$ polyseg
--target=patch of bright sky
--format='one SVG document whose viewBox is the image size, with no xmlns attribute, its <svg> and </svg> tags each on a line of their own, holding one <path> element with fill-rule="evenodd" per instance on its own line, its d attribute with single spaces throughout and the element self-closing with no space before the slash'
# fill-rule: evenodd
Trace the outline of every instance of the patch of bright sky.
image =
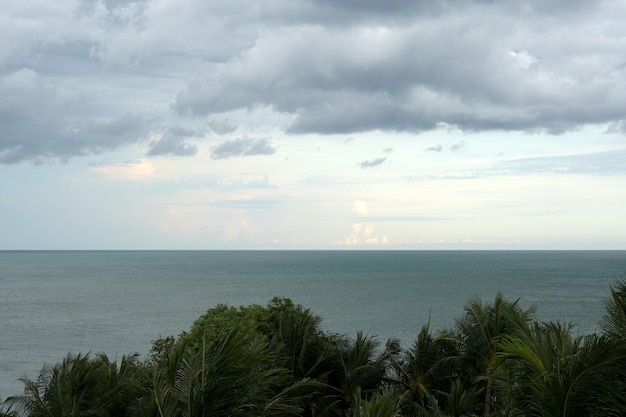
<svg viewBox="0 0 626 417">
<path fill-rule="evenodd" d="M 300 248 L 304 249 L 361 248 L 447 249 L 603 248 L 623 248 L 626 224 L 614 224 L 626 202 L 624 175 L 589 175 L 584 173 L 506 172 L 497 169 L 499 162 L 515 159 L 601 151 L 619 148 L 619 138 L 603 134 L 603 128 L 586 129 L 547 140 L 543 135 L 520 134 L 507 142 L 497 133 L 468 134 L 443 130 L 422 134 L 417 141 L 414 135 L 381 133 L 272 139 L 276 154 L 218 160 L 211 159 L 211 143 L 201 144 L 195 157 L 173 158 L 162 157 L 129 159 L 140 153 L 129 146 L 125 162 L 97 157 L 78 158 L 64 164 L 2 166 L 3 174 L 20 176 L 21 185 L 3 184 L 3 211 L 1 247 L 56 249 L 147 249 Z M 380 165 L 362 169 L 359 162 L 386 157 Z M 441 145 L 441 152 L 426 150 Z"/>
</svg>

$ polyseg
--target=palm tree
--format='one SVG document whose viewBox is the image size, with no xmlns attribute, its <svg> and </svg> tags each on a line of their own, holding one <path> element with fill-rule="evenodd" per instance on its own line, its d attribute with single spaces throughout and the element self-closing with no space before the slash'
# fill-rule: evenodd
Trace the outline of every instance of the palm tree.
<svg viewBox="0 0 626 417">
<path fill-rule="evenodd" d="M 234 328 L 226 337 L 200 349 L 187 349 L 184 344 L 174 347 L 178 351 L 166 353 L 165 369 L 154 371 L 152 378 L 153 404 L 151 408 L 152 412 L 160 417 L 182 416 L 186 417 L 207 416 L 233 416 L 292 415 L 301 411 L 295 399 L 286 392 L 288 377 L 287 369 L 275 367 L 275 358 L 270 351 L 267 342 L 260 337 L 250 342 L 248 337 L 241 335 L 238 328 Z M 297 390 L 293 387 L 291 393 Z"/>
<path fill-rule="evenodd" d="M 401 417 L 400 400 L 397 394 L 392 389 L 387 389 L 374 393 L 369 400 L 364 400 L 362 397 L 361 390 L 358 388 L 354 395 L 352 405 L 348 417 Z"/>
<path fill-rule="evenodd" d="M 321 318 L 311 313 L 311 311 L 299 305 L 294 305 L 289 299 L 289 303 L 274 311 L 274 328 L 268 336 L 272 339 L 272 345 L 282 363 L 290 372 L 291 380 L 295 382 L 303 378 L 318 378 L 323 371 L 322 364 L 328 361 L 333 344 L 330 336 L 323 333 L 320 329 Z M 277 303 L 276 298 L 270 308 Z"/>
<path fill-rule="evenodd" d="M 513 369 L 512 392 L 520 410 L 527 416 L 533 417 L 602 416 L 623 416 L 626 412 L 626 374 L 623 364 L 626 359 L 626 347 L 621 338 L 610 335 L 591 335 L 583 337 L 573 337 L 571 333 L 572 326 L 554 322 L 540 324 L 536 321 L 523 336 L 505 335 L 497 342 L 502 351 L 498 354 L 501 359 L 514 360 L 516 365 Z"/>
<path fill-rule="evenodd" d="M 400 403 L 405 414 L 413 416 L 430 415 L 435 410 L 439 408 L 439 400 L 443 400 L 447 397 L 438 394 L 442 392 L 447 392 L 455 370 L 449 366 L 454 353 L 454 346 L 446 339 L 433 336 L 428 325 L 423 326 L 412 347 L 405 351 L 393 349 L 393 346 L 388 346 L 388 352 L 394 375 L 392 383 L 400 393 Z"/>
<path fill-rule="evenodd" d="M 335 393 L 332 397 L 332 408 L 337 412 L 343 413 L 350 411 L 353 398 L 357 392 L 367 397 L 380 388 L 385 378 L 387 371 L 388 356 L 385 352 L 377 353 L 378 343 L 375 338 L 358 332 L 355 340 L 346 340 L 338 346 L 333 360 L 332 369 L 328 376 L 328 384 L 334 388 Z"/>
<path fill-rule="evenodd" d="M 455 332 L 450 334 L 445 338 L 457 344 L 462 365 L 459 371 L 459 377 L 470 383 L 483 383 L 484 397 L 482 405 L 476 404 L 476 408 L 481 409 L 485 417 L 490 414 L 492 403 L 500 398 L 500 394 L 495 394 L 494 390 L 502 387 L 496 385 L 505 383 L 499 375 L 498 350 L 497 340 L 506 335 L 517 335 L 525 329 L 532 318 L 535 308 L 523 309 L 518 305 L 519 300 L 511 302 L 504 299 L 503 294 L 497 293 L 493 304 L 483 304 L 478 296 L 473 298 L 465 305 L 463 316 L 456 320 Z"/>
<path fill-rule="evenodd" d="M 604 302 L 606 312 L 600 323 L 602 330 L 606 333 L 618 336 L 622 336 L 626 337 L 626 280 L 619 280 L 610 286 L 610 297 L 605 299 Z"/>
<path fill-rule="evenodd" d="M 51 417 L 114 416 L 122 416 L 131 415 L 137 408 L 145 392 L 139 381 L 137 355 L 124 356 L 119 364 L 110 361 L 106 355 L 100 353 L 93 359 L 88 355 L 76 355 L 68 354 L 60 363 L 52 367 L 44 367 L 38 378 L 34 380 L 22 379 L 25 388 L 22 395 L 11 397 L 6 400 L 10 410 L 14 410 L 32 417 Z"/>
<path fill-rule="evenodd" d="M 460 379 L 456 379 L 452 384 L 448 393 L 444 393 L 446 400 L 446 408 L 447 412 L 446 415 L 453 417 L 460 417 L 468 415 L 474 409 L 476 402 L 482 394 L 480 389 L 476 386 L 464 387 Z"/>
</svg>

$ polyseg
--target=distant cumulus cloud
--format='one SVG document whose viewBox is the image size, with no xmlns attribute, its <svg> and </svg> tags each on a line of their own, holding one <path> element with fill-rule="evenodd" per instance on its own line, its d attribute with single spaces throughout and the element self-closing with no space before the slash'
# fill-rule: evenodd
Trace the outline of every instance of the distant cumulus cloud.
<svg viewBox="0 0 626 417">
<path fill-rule="evenodd" d="M 377 158 L 369 160 L 365 160 L 358 163 L 358 165 L 362 168 L 369 168 L 378 166 L 382 164 L 386 161 L 387 157 L 380 157 L 382 158 Z"/>
<path fill-rule="evenodd" d="M 379 237 L 375 236 L 375 225 L 372 223 L 356 223 L 352 225 L 352 232 L 348 237 L 338 243 L 339 245 L 344 246 L 374 245 L 386 245 L 390 243 L 389 238 L 386 236 Z"/>
<path fill-rule="evenodd" d="M 274 154 L 276 150 L 272 145 L 270 139 L 255 139 L 243 138 L 241 139 L 235 139 L 224 142 L 213 148 L 211 155 L 211 159 L 224 159 L 232 157 L 262 155 L 270 155 Z"/>
<path fill-rule="evenodd" d="M 367 217 L 368 215 L 368 210 L 367 203 L 361 200 L 357 200 L 353 202 L 352 207 L 352 211 L 358 215 L 362 217 Z"/>
</svg>

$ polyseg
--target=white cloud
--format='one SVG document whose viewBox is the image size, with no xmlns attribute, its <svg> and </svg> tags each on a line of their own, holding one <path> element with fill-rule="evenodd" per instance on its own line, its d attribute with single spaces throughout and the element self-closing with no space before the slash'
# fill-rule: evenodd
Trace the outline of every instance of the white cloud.
<svg viewBox="0 0 626 417">
<path fill-rule="evenodd" d="M 374 236 L 375 226 L 373 223 L 356 223 L 352 225 L 352 233 L 347 238 L 337 243 L 341 246 L 377 245 L 385 245 L 390 243 L 389 238 L 385 236 L 380 237 Z"/>
<path fill-rule="evenodd" d="M 367 217 L 368 215 L 368 210 L 367 203 L 361 200 L 357 200 L 352 203 L 352 211 L 358 215 L 362 217 Z"/>
</svg>

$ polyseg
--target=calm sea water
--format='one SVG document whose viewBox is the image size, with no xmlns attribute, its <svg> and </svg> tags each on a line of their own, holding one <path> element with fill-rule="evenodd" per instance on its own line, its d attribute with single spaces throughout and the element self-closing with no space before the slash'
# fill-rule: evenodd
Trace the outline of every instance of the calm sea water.
<svg viewBox="0 0 626 417">
<path fill-rule="evenodd" d="M 522 306 L 537 306 L 540 320 L 572 320 L 580 333 L 594 332 L 603 313 L 602 299 L 607 295 L 610 282 L 626 277 L 626 251 L 539 252 L 479 251 L 473 252 L 431 251 L 193 251 L 13 252 L 0 252 L 0 400 L 22 391 L 19 377 L 35 378 L 44 363 L 55 364 L 69 352 L 104 352 L 114 358 L 134 351 L 144 355 L 149 351 L 151 341 L 161 336 L 176 335 L 189 328 L 197 317 L 218 303 L 236 305 L 265 304 L 274 296 L 287 296 L 322 316 L 325 330 L 353 335 L 359 329 L 377 335 L 381 341 L 397 336 L 406 348 L 428 320 L 434 329 L 451 327 L 469 298 L 477 296 L 488 302 L 499 290 L 509 299 L 521 298 Z"/>
</svg>

